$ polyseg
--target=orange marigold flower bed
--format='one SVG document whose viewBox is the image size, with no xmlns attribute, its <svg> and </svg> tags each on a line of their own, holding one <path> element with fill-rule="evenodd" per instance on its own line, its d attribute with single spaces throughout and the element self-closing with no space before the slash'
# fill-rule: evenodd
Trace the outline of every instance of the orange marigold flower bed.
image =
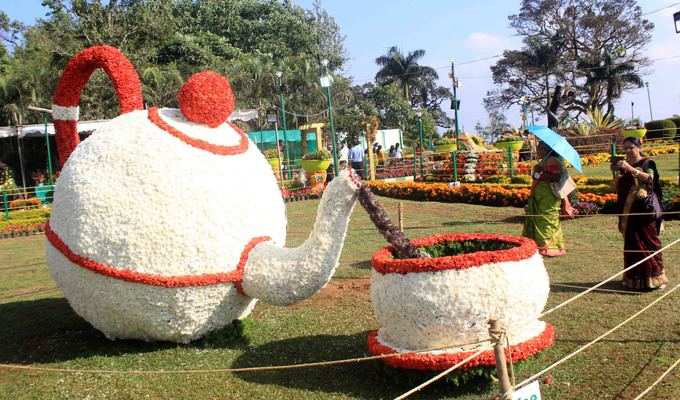
<svg viewBox="0 0 680 400">
<path fill-rule="evenodd" d="M 433 201 L 462 203 L 491 206 L 503 206 L 524 207 L 528 200 L 530 193 L 530 187 L 519 187 L 507 188 L 500 185 L 478 184 L 463 184 L 456 187 L 450 186 L 446 183 L 402 182 L 393 182 L 371 181 L 367 184 L 373 192 L 379 195 L 394 198 L 421 201 Z M 612 193 L 602 195 L 591 193 L 579 193 L 579 201 L 593 203 L 602 208 L 604 212 L 615 212 L 617 195 Z"/>
</svg>

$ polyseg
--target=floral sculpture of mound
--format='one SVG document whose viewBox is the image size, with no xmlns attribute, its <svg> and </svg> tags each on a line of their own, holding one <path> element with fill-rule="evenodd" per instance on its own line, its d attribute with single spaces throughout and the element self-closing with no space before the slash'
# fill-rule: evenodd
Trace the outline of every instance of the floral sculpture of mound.
<svg viewBox="0 0 680 400">
<path fill-rule="evenodd" d="M 546 304 L 549 292 L 549 278 L 534 242 L 526 238 L 491 234 L 443 234 L 412 240 L 413 244 L 432 253 L 432 258 L 399 259 L 392 256 L 392 247 L 385 247 L 374 254 L 371 290 L 371 299 L 380 329 L 369 334 L 368 345 L 372 354 L 402 353 L 406 354 L 385 359 L 386 363 L 394 367 L 425 370 L 443 370 L 461 361 L 488 339 L 488 321 L 495 318 L 505 328 L 510 342 L 509 355 L 515 361 L 524 359 L 551 345 L 554 339 L 554 327 L 537 319 Z M 494 365 L 495 360 L 492 349 L 464 364 L 463 368 Z M 412 353 L 430 349 L 438 349 L 422 353 Z"/>
<path fill-rule="evenodd" d="M 249 314 L 258 299 L 283 306 L 311 296 L 328 282 L 337 266 L 351 212 L 357 199 L 358 181 L 346 173 L 334 179 L 324 192 L 311 235 L 299 248 L 284 248 L 286 229 L 285 206 L 269 163 L 247 136 L 226 120 L 235 105 L 228 81 L 214 72 L 200 73 L 189 78 L 180 92 L 180 109 L 141 109 L 141 88 L 135 70 L 119 50 L 106 45 L 82 50 L 68 65 L 55 92 L 53 109 L 62 170 L 56 185 L 52 213 L 46 229 L 48 263 L 52 276 L 75 311 L 111 339 L 123 338 L 188 342 Z M 79 145 L 76 129 L 80 92 L 95 69 L 100 67 L 110 76 L 120 98 L 122 115 L 112 120 Z"/>
</svg>

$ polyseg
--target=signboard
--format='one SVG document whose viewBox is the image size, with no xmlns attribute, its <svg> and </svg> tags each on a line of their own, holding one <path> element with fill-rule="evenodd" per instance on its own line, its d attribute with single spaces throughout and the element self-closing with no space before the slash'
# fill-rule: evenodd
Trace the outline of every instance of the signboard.
<svg viewBox="0 0 680 400">
<path fill-rule="evenodd" d="M 538 381 L 534 381 L 515 392 L 513 394 L 512 400 L 542 400 L 540 389 Z"/>
<path fill-rule="evenodd" d="M 460 100 L 458 99 L 454 101 L 452 98 L 451 103 L 451 110 L 459 110 L 460 108 Z"/>
</svg>

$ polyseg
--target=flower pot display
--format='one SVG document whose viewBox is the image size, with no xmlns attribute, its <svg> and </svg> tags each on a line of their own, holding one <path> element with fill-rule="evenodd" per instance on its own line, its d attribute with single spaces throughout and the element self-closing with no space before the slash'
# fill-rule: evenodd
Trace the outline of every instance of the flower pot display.
<svg viewBox="0 0 680 400">
<path fill-rule="evenodd" d="M 381 329 L 369 333 L 368 346 L 371 354 L 408 353 L 400 356 L 385 358 L 384 362 L 393 367 L 420 370 L 445 370 L 473 353 L 488 337 L 488 321 L 495 318 L 506 329 L 510 343 L 508 355 L 514 361 L 525 359 L 551 345 L 554 340 L 554 327 L 537 319 L 546 304 L 549 292 L 549 278 L 534 242 L 526 238 L 491 234 L 467 234 L 453 233 L 426 237 L 411 241 L 414 245 L 434 251 L 433 257 L 400 259 L 393 257 L 393 247 L 386 247 L 373 254 L 372 262 L 371 301 Z M 466 363 L 463 368 L 496 365 L 492 349 Z M 439 350 L 416 354 L 412 352 L 435 348 Z"/>
<path fill-rule="evenodd" d="M 440 153 L 450 153 L 457 150 L 457 145 L 454 143 L 447 143 L 445 144 L 437 144 L 434 146 L 435 150 L 435 152 Z"/>
<path fill-rule="evenodd" d="M 636 129 L 625 129 L 623 132 L 623 136 L 626 137 L 636 137 L 641 139 L 646 135 L 647 129 L 645 128 L 640 128 Z"/>
<path fill-rule="evenodd" d="M 301 162 L 301 166 L 304 171 L 311 174 L 319 172 L 325 172 L 331 164 L 331 160 L 307 160 L 303 159 Z"/>
<path fill-rule="evenodd" d="M 514 152 L 520 151 L 524 144 L 525 143 L 521 140 L 516 140 L 512 141 L 506 141 L 498 142 L 494 144 L 495 147 L 501 149 L 508 151 L 506 150 L 509 148 Z"/>
</svg>

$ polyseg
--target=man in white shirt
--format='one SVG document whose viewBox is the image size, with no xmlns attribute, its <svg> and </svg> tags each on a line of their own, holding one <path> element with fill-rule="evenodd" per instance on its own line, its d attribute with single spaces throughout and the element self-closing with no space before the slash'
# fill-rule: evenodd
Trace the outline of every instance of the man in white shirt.
<svg viewBox="0 0 680 400">
<path fill-rule="evenodd" d="M 364 165 L 363 161 L 364 159 L 364 150 L 359 141 L 357 141 L 355 145 L 350 149 L 348 155 L 348 159 L 351 164 L 351 166 L 363 180 L 364 177 L 363 173 Z"/>
<path fill-rule="evenodd" d="M 340 150 L 339 155 L 339 161 L 343 161 L 347 162 L 348 161 L 349 149 L 347 146 L 347 143 L 345 142 Z"/>
</svg>

